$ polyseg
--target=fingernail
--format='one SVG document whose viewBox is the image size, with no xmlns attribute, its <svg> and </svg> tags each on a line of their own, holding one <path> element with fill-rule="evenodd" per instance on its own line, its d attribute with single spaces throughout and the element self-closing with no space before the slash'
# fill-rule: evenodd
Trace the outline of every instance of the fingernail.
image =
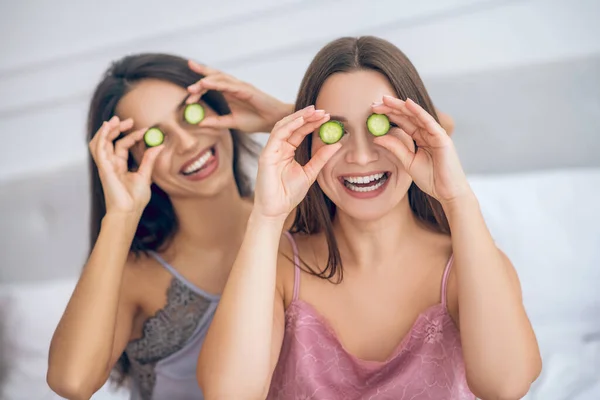
<svg viewBox="0 0 600 400">
<path fill-rule="evenodd" d="M 394 97 L 389 95 L 385 95 L 382 97 L 389 99 L 394 99 Z"/>
<path fill-rule="evenodd" d="M 311 106 L 306 107 L 305 110 L 314 110 L 315 106 L 314 108 L 314 105 L 309 105 Z"/>
<path fill-rule="evenodd" d="M 373 101 L 372 106 L 379 106 L 383 104 L 383 102 L 374 102 Z"/>
</svg>

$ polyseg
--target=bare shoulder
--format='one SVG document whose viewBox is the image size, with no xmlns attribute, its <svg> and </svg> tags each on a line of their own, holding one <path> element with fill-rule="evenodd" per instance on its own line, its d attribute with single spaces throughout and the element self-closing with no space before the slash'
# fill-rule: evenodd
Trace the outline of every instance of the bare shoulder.
<svg viewBox="0 0 600 400">
<path fill-rule="evenodd" d="M 162 268 L 154 258 L 147 254 L 142 253 L 138 254 L 130 252 L 127 259 L 124 269 L 123 274 L 121 294 L 134 303 L 141 303 L 145 293 L 152 293 L 152 289 L 156 288 L 156 280 L 161 276 Z"/>
</svg>

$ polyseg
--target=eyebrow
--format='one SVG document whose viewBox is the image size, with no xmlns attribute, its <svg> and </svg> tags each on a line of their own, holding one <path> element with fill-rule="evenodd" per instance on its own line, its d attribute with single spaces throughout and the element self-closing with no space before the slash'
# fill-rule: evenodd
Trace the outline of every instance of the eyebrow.
<svg viewBox="0 0 600 400">
<path fill-rule="evenodd" d="M 191 95 L 192 94 L 187 94 L 177 106 L 174 110 L 178 112 L 186 106 L 186 102 L 187 100 Z M 162 122 L 157 122 L 149 127 L 149 128 L 158 127 L 161 123 Z"/>
</svg>

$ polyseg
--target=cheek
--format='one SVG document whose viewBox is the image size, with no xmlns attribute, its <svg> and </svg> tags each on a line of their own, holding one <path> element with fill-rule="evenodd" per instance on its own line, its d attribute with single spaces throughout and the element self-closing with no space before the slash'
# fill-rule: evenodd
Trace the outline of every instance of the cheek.
<svg viewBox="0 0 600 400">
<path fill-rule="evenodd" d="M 171 160 L 168 154 L 167 155 L 164 149 L 158 157 L 155 163 L 152 173 L 152 178 L 156 183 L 160 185 L 160 180 L 166 179 L 170 176 Z"/>
<path fill-rule="evenodd" d="M 222 148 L 229 158 L 233 159 L 233 150 L 234 148 L 233 135 L 227 130 L 220 132 L 220 134 L 222 138 L 221 142 L 222 146 L 221 145 Z"/>
</svg>

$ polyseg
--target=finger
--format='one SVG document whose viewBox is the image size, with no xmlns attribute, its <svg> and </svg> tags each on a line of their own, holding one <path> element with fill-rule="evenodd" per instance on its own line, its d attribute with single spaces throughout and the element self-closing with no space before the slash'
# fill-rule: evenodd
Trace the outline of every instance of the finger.
<svg viewBox="0 0 600 400">
<path fill-rule="evenodd" d="M 374 112 L 387 115 L 391 122 L 392 122 L 404 129 L 407 133 L 411 135 L 415 133 L 418 128 L 418 126 L 413 123 L 410 118 L 405 115 L 403 115 L 400 111 L 393 108 L 382 103 L 374 104 L 372 106 Z"/>
<path fill-rule="evenodd" d="M 121 121 L 120 124 L 119 128 L 120 132 L 125 132 L 129 130 L 133 127 L 133 122 L 134 122 L 132 118 L 128 118 L 126 119 Z"/>
<path fill-rule="evenodd" d="M 114 142 L 119 136 L 122 132 L 120 128 L 122 124 L 120 120 L 117 116 L 113 116 L 108 122 L 109 130 L 107 135 L 104 141 L 104 148 L 107 156 L 110 158 L 113 156 L 115 151 L 114 146 Z M 129 123 L 125 124 L 126 127 Z"/>
<path fill-rule="evenodd" d="M 109 127 L 109 132 L 107 136 L 106 137 L 107 142 L 112 145 L 112 141 L 116 139 L 120 134 L 121 133 L 120 126 L 121 128 L 121 123 L 120 119 L 116 116 L 113 116 L 109 121 L 108 123 Z"/>
<path fill-rule="evenodd" d="M 198 81 L 198 82 L 194 84 L 189 86 L 187 89 L 190 94 L 187 98 L 186 100 L 186 104 L 190 104 L 197 103 L 201 98 L 203 96 L 208 92 L 208 89 L 203 88 L 200 84 L 201 81 Z"/>
<path fill-rule="evenodd" d="M 305 137 L 315 131 L 319 127 L 330 119 L 330 115 L 325 113 L 320 119 L 312 121 L 308 121 L 307 122 L 305 118 L 305 124 L 293 132 L 288 139 L 289 143 L 296 148 L 301 144 Z"/>
<path fill-rule="evenodd" d="M 331 145 L 324 146 L 319 149 L 312 157 L 309 161 L 303 168 L 304 171 L 311 185 L 316 180 L 318 175 L 322 169 L 335 153 L 341 148 L 342 144 L 338 142 Z"/>
<path fill-rule="evenodd" d="M 206 76 L 214 75 L 215 74 L 220 73 L 220 71 L 218 70 L 199 63 L 192 60 L 188 60 L 188 65 L 191 70 L 199 74 Z"/>
<path fill-rule="evenodd" d="M 239 128 L 232 114 L 226 114 L 228 115 L 206 116 L 197 126 L 203 127 L 219 129 L 237 129 Z"/>
<path fill-rule="evenodd" d="M 107 133 L 108 127 L 105 120 L 92 139 L 89 144 L 89 150 L 92 157 L 97 164 L 100 156 L 100 149 L 103 147 L 98 145 L 103 139 Z"/>
<path fill-rule="evenodd" d="M 230 94 L 234 97 L 240 100 L 246 101 L 250 99 L 252 95 L 250 91 L 246 90 L 243 84 L 235 82 L 220 81 L 214 80 L 209 80 L 209 78 L 206 78 L 198 82 L 202 88 L 209 90 L 213 90 L 221 92 Z"/>
<path fill-rule="evenodd" d="M 383 96 L 383 104 L 387 105 L 395 110 L 397 114 L 403 114 L 412 121 L 413 125 L 416 125 L 424 129 L 426 129 L 425 125 L 421 122 L 409 108 L 407 108 L 405 101 L 391 96 Z"/>
<path fill-rule="evenodd" d="M 394 136 L 386 135 L 384 136 L 376 137 L 373 142 L 387 149 L 398 158 L 405 169 L 409 171 L 415 156 L 415 153 L 410 150 L 400 139 Z"/>
<path fill-rule="evenodd" d="M 383 95 L 383 104 L 384 104 L 409 116 L 415 116 L 406 108 L 405 104 L 405 101 L 392 96 L 387 95 Z"/>
<path fill-rule="evenodd" d="M 384 104 L 385 103 L 377 102 L 379 103 L 374 103 L 372 104 L 372 108 L 374 113 L 383 114 L 398 114 L 399 112 L 393 108 Z"/>
<path fill-rule="evenodd" d="M 285 117 L 276 123 L 273 130 L 274 131 L 280 127 L 292 121 L 301 116 L 302 116 L 306 118 L 313 114 L 315 111 L 315 107 L 312 105 L 309 106 L 303 109 L 297 111 Z"/>
<path fill-rule="evenodd" d="M 324 110 L 315 110 L 315 111 L 309 114 L 304 116 L 305 120 L 308 122 L 318 121 L 322 119 L 326 114 Z"/>
<path fill-rule="evenodd" d="M 278 129 L 274 129 L 270 136 L 273 140 L 278 141 L 287 141 L 296 130 L 303 126 L 306 122 L 304 116 L 300 116 L 286 124 L 279 127 Z"/>
<path fill-rule="evenodd" d="M 201 97 L 205 95 L 208 91 L 209 90 L 202 90 L 195 94 L 190 94 L 186 100 L 186 104 L 192 104 L 197 103 L 200 101 Z"/>
<path fill-rule="evenodd" d="M 145 151 L 141 161 L 139 169 L 138 168 L 138 173 L 144 177 L 149 184 L 151 181 L 151 177 L 153 169 L 160 152 L 164 149 L 164 145 L 160 145 L 155 147 L 150 148 Z"/>
<path fill-rule="evenodd" d="M 113 155 L 112 144 L 107 138 L 111 131 L 111 127 L 109 122 L 104 122 L 102 130 L 98 133 L 98 139 L 94 146 L 94 150 L 92 154 L 100 170 L 102 170 L 107 167 L 108 163 L 110 163 Z M 107 148 L 107 143 L 108 145 L 109 148 Z"/>
<path fill-rule="evenodd" d="M 115 155 L 120 158 L 127 159 L 129 150 L 138 142 L 142 140 L 148 128 L 142 128 L 126 135 L 125 137 L 116 141 L 115 146 Z"/>
<path fill-rule="evenodd" d="M 407 99 L 405 105 L 409 112 L 410 112 L 423 124 L 425 129 L 432 135 L 441 135 L 448 136 L 444 130 L 441 126 L 435 119 L 435 118 L 426 111 L 419 105 L 411 99 Z"/>
<path fill-rule="evenodd" d="M 400 114 L 396 114 L 398 115 L 393 115 L 389 116 L 390 120 L 397 125 L 402 129 L 408 134 L 412 136 L 416 134 L 420 128 L 412 122 L 410 118 Z"/>
</svg>

